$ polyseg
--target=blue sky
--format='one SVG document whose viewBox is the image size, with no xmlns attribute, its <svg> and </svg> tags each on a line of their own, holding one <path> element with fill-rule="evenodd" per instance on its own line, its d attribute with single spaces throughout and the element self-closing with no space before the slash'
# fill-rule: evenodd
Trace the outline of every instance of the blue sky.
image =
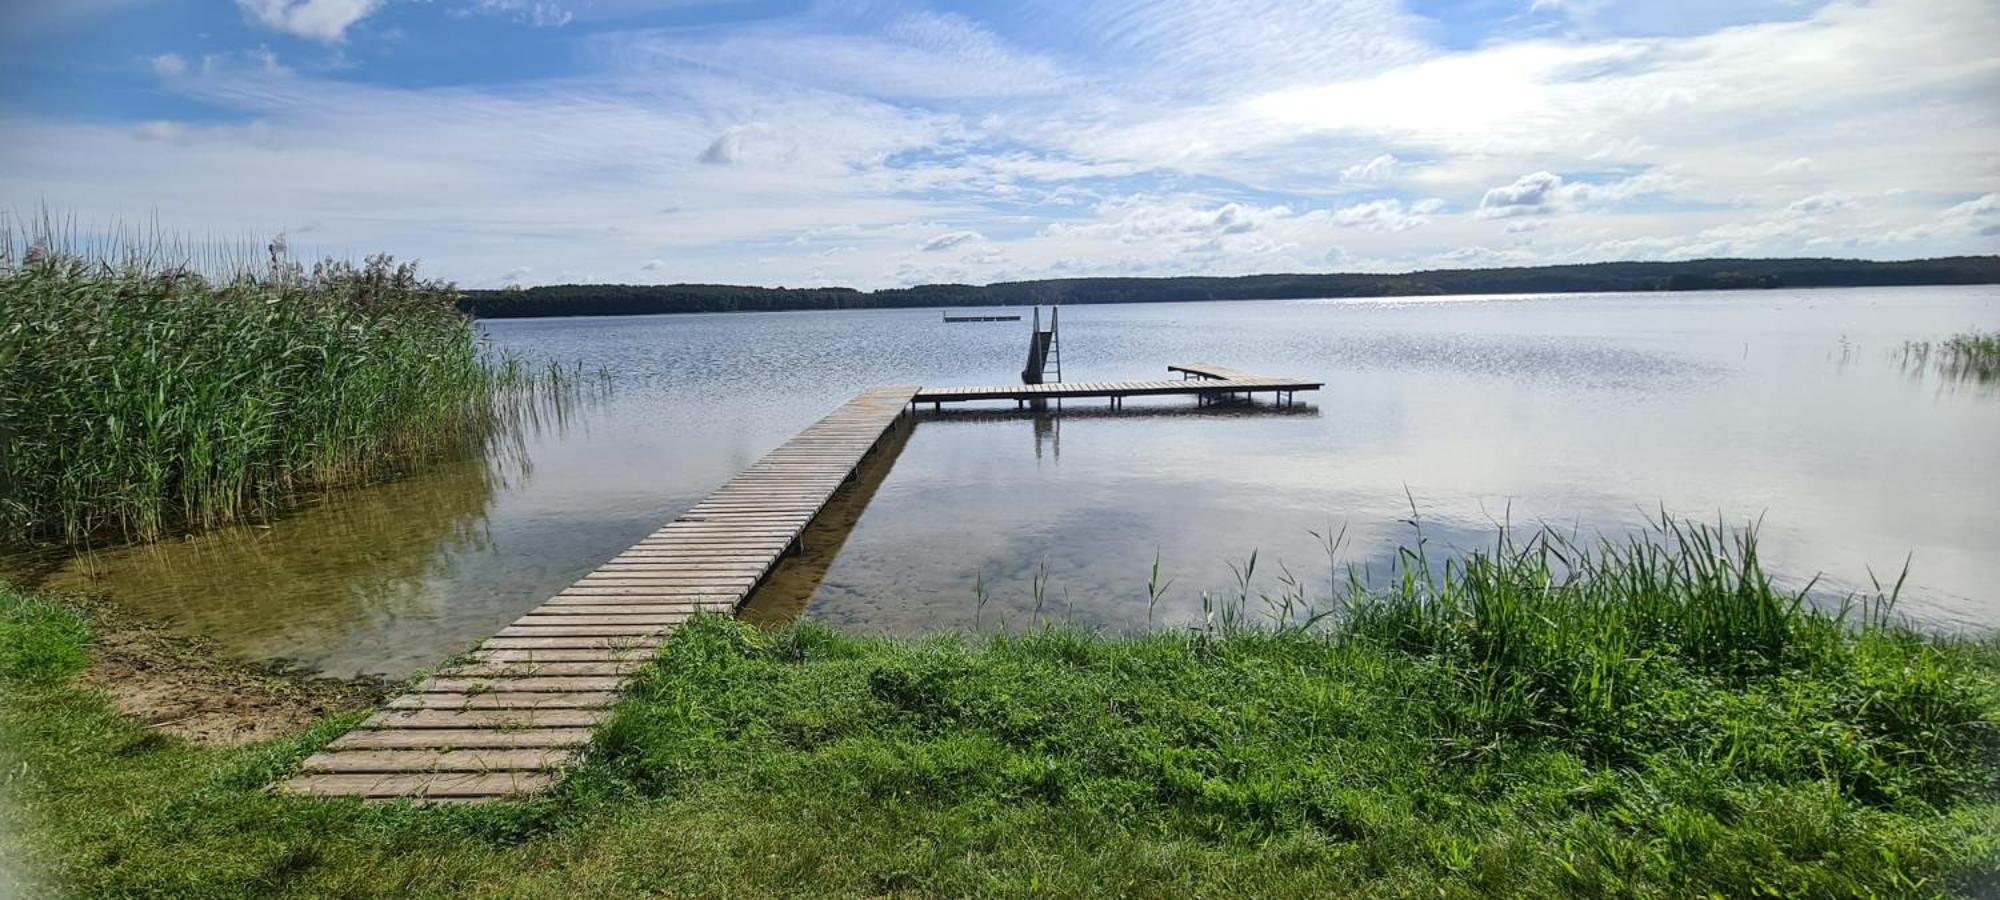
<svg viewBox="0 0 2000 900">
<path fill-rule="evenodd" d="M 88 228 L 145 222 L 191 237 L 260 242 L 281 232 L 297 250 L 348 255 L 388 250 L 471 287 L 580 281 L 893 285 L 1070 276 L 1385 270 L 1711 256 L 1801 255 L 1894 258 L 2000 252 L 2000 7 L 1990 0 L 1684 0 L 1349 0 L 957 4 L 695 0 L 0 0 L 0 207 L 17 215 L 46 206 Z"/>
</svg>

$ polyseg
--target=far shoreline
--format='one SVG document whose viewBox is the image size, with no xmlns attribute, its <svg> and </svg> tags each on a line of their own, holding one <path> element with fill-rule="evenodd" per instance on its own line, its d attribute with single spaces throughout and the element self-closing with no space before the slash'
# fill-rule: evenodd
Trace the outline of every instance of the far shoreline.
<svg viewBox="0 0 2000 900">
<path fill-rule="evenodd" d="M 2000 283 L 2000 256 L 1968 256 L 1920 260 L 1886 261 L 1807 259 L 1719 259 L 1678 262 L 1614 262 L 1519 268 L 1440 270 L 1393 274 L 1301 274 L 1054 279 L 974 285 L 936 284 L 865 292 L 847 287 L 796 288 L 706 284 L 568 284 L 462 292 L 458 308 L 479 319 L 595 317 L 672 314 L 889 309 L 944 309 L 1166 302 L 1191 302 L 1492 297 L 1567 294 L 1671 293 L 1860 287 L 1964 286 Z"/>
</svg>

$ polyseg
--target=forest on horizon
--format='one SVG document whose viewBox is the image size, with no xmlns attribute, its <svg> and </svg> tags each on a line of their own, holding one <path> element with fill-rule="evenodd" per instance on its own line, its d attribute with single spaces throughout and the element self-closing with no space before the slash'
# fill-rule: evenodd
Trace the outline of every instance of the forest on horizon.
<svg viewBox="0 0 2000 900">
<path fill-rule="evenodd" d="M 480 318 L 887 308 L 951 307 L 1452 295 L 1465 294 L 1627 292 L 2000 283 L 2000 255 L 1894 261 L 1822 259 L 1715 259 L 1674 262 L 1615 262 L 1511 268 L 1434 270 L 1395 274 L 1328 273 L 1233 276 L 1095 277 L 1004 282 L 986 285 L 936 284 L 872 291 L 845 288 L 797 288 L 702 284 L 569 284 L 463 292 L 459 307 Z"/>
</svg>

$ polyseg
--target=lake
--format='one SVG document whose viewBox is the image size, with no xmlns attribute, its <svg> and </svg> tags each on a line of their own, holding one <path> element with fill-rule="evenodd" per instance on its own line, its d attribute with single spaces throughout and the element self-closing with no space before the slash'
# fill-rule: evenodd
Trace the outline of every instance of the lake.
<svg viewBox="0 0 2000 900">
<path fill-rule="evenodd" d="M 1893 580 L 1910 559 L 1901 611 L 1936 629 L 1989 629 L 2000 616 L 2000 390 L 1903 370 L 1893 355 L 1902 342 L 2000 326 L 2000 288 L 1984 287 L 1066 306 L 1061 352 L 1068 381 L 1160 379 L 1167 364 L 1202 362 L 1326 382 L 1293 407 L 1133 399 L 1117 413 L 1085 400 L 1040 415 L 1002 408 L 923 411 L 896 454 L 885 454 L 745 611 L 760 623 L 805 617 L 868 633 L 1023 626 L 1039 616 L 1093 628 L 1146 626 L 1146 586 L 1155 558 L 1174 586 L 1151 614 L 1156 625 L 1198 618 L 1202 592 L 1235 593 L 1233 567 L 1258 554 L 1253 591 L 1275 592 L 1286 571 L 1324 597 L 1336 563 L 1383 575 L 1397 547 L 1422 536 L 1433 556 L 1491 544 L 1500 523 L 1620 536 L 1665 513 L 1738 526 L 1758 519 L 1766 563 L 1797 584 L 1817 574 L 1829 596 Z M 468 647 L 692 505 L 736 471 L 872 384 L 978 385 L 1018 382 L 1027 323 L 943 324 L 936 309 L 495 321 L 484 325 L 495 347 L 608 372 L 609 394 L 527 426 L 515 451 L 447 464 L 391 483 L 337 493 L 275 521 L 160 545 L 95 552 L 47 574 L 51 586 L 97 590 L 250 658 L 291 660 L 325 673 L 405 675 Z M 1345 535 L 1332 561 L 1321 537 Z"/>
</svg>

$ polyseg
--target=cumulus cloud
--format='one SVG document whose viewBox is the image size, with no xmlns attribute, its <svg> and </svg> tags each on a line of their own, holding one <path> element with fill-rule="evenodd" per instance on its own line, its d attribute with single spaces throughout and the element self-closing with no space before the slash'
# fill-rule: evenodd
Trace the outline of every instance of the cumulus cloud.
<svg viewBox="0 0 2000 900">
<path fill-rule="evenodd" d="M 939 235 L 923 243 L 921 249 L 926 252 L 938 252 L 985 240 L 984 236 L 978 232 L 966 230 L 950 232 Z"/>
<path fill-rule="evenodd" d="M 1214 217 L 1213 224 L 1218 227 L 1220 234 L 1239 234 L 1254 231 L 1258 225 L 1245 211 L 1244 207 L 1237 203 L 1229 203 L 1220 208 Z"/>
<path fill-rule="evenodd" d="M 188 69 L 187 60 L 176 54 L 169 53 L 151 57 L 149 61 L 150 67 L 155 76 L 164 79 L 175 78 L 185 74 Z"/>
<path fill-rule="evenodd" d="M 518 284 L 531 275 L 534 270 L 527 266 L 520 266 L 508 270 L 501 275 L 500 281 L 509 284 Z"/>
<path fill-rule="evenodd" d="M 342 41 L 348 28 L 377 11 L 385 0 L 237 0 L 238 7 L 255 22 L 273 30 L 299 37 L 330 43 Z"/>
<path fill-rule="evenodd" d="M 1983 237 L 2000 236 L 2000 193 L 1988 193 L 1978 198 L 1955 205 L 1945 210 L 1939 217 L 1940 221 L 1946 228 L 1961 232 L 1974 233 Z"/>
<path fill-rule="evenodd" d="M 1794 215 L 1819 215 L 1845 209 L 1854 205 L 1852 200 L 1842 195 L 1831 193 L 1822 193 L 1799 199 L 1787 205 L 1785 212 Z"/>
<path fill-rule="evenodd" d="M 655 258 L 647 261 L 639 267 L 643 271 L 653 272 L 665 270 L 668 265 L 663 260 Z"/>
<path fill-rule="evenodd" d="M 1384 153 L 1365 162 L 1345 167 L 1341 172 L 1342 182 L 1377 183 L 1388 181 L 1395 175 L 1400 163 L 1396 156 Z"/>
<path fill-rule="evenodd" d="M 1374 231 L 1399 232 L 1427 224 L 1431 215 L 1443 209 L 1445 202 L 1437 198 L 1431 198 L 1407 205 L 1397 199 L 1379 199 L 1334 210 L 1331 221 L 1344 228 L 1360 228 Z"/>
<path fill-rule="evenodd" d="M 1547 214 L 1572 210 L 1588 202 L 1610 203 L 1669 189 L 1675 184 L 1672 177 L 1656 173 L 1644 173 L 1610 182 L 1598 183 L 1568 181 L 1562 176 L 1545 170 L 1518 177 L 1513 183 L 1487 190 L 1482 196 L 1477 213 L 1479 217 L 1493 219 Z"/>
<path fill-rule="evenodd" d="M 1478 215 L 1485 218 L 1505 218 L 1514 216 L 1547 214 L 1564 205 L 1574 194 L 1574 188 L 1567 188 L 1561 176 L 1545 171 L 1540 171 L 1519 177 L 1511 184 L 1490 189 L 1484 193 L 1480 202 Z"/>
</svg>

